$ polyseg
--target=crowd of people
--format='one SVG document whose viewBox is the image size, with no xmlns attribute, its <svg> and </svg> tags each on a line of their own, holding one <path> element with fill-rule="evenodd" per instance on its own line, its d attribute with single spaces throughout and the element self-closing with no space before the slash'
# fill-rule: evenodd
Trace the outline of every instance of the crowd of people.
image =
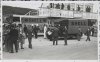
<svg viewBox="0 0 100 62">
<path fill-rule="evenodd" d="M 3 46 L 5 51 L 12 53 L 14 53 L 14 48 L 12 47 L 15 47 L 15 52 L 18 52 L 20 48 L 23 49 L 24 49 L 25 40 L 27 37 L 28 40 L 28 44 L 29 42 L 28 48 L 32 49 L 32 38 L 34 37 L 36 40 L 38 37 L 38 35 L 37 34 L 39 30 L 39 27 L 35 25 L 34 26 L 30 25 L 24 25 L 24 28 L 21 24 L 15 25 L 17 24 L 11 24 L 9 25 L 3 25 Z M 44 39 L 50 39 L 50 41 L 53 41 L 53 45 L 58 45 L 59 32 L 59 28 L 58 27 L 54 27 L 53 29 L 48 28 L 47 25 L 44 25 Z M 67 41 L 68 37 L 68 30 L 67 26 L 64 26 L 63 32 L 62 32 L 64 39 L 64 45 L 68 45 Z M 80 41 L 82 34 L 81 28 L 79 26 L 78 31 L 77 37 L 78 41 Z M 87 37 L 86 41 L 88 41 L 89 40 L 90 42 L 90 36 L 91 30 L 90 27 L 87 31 Z"/>
<path fill-rule="evenodd" d="M 27 25 L 29 26 L 24 25 L 24 29 L 21 24 L 17 25 L 16 24 L 12 24 L 7 26 L 4 25 L 3 28 L 3 39 L 4 43 L 3 41 L 3 46 L 5 46 L 5 51 L 12 53 L 14 53 L 13 47 L 14 47 L 15 46 L 15 50 L 17 53 L 20 47 L 22 48 L 20 49 L 24 49 L 23 44 L 25 43 L 25 39 L 28 38 L 29 45 L 28 46 L 31 50 L 32 48 L 32 40 L 33 34 L 36 40 L 38 36 L 37 35 L 38 30 L 38 26 L 34 25 L 35 26 Z M 13 45 L 14 45 L 14 46 L 13 46 Z"/>
<path fill-rule="evenodd" d="M 69 34 L 68 36 L 68 30 L 67 26 L 63 26 L 65 27 L 61 27 L 64 29 L 60 29 L 59 27 L 51 29 L 49 28 L 46 29 L 46 26 L 45 29 L 46 31 L 47 29 L 47 32 L 43 31 L 46 33 L 44 36 L 45 39 L 47 35 L 48 40 L 49 38 L 51 42 L 52 41 L 53 41 L 53 45 L 55 45 L 55 41 L 57 46 L 58 42 L 58 39 L 60 35 L 62 35 L 64 39 L 64 44 L 65 42 L 64 46 L 65 45 L 69 44 L 67 42 Z M 85 35 L 87 36 L 86 41 L 91 41 L 90 38 L 91 35 L 94 36 L 94 30 L 95 32 L 94 27 L 89 27 L 86 32 Z M 77 40 L 80 41 L 83 34 L 81 28 L 80 27 L 76 30 L 78 30 L 77 35 Z M 63 32 L 60 32 L 61 31 Z"/>
</svg>

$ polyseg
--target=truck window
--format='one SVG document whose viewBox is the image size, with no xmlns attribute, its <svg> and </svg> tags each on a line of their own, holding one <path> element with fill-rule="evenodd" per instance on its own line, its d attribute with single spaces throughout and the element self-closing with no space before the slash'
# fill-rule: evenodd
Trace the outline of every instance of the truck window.
<svg viewBox="0 0 100 62">
<path fill-rule="evenodd" d="M 75 25 L 77 25 L 77 22 L 75 22 Z"/>
<path fill-rule="evenodd" d="M 78 25 L 80 25 L 80 22 L 78 22 Z"/>
<path fill-rule="evenodd" d="M 86 22 L 84 22 L 84 26 L 86 26 Z"/>
<path fill-rule="evenodd" d="M 74 24 L 74 22 L 71 22 L 72 27 Z"/>
</svg>

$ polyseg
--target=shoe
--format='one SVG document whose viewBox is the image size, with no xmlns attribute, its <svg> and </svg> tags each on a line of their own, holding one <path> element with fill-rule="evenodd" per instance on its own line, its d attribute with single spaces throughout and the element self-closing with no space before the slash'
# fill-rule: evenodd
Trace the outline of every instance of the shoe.
<svg viewBox="0 0 100 62">
<path fill-rule="evenodd" d="M 32 49 L 32 47 L 29 48 Z"/>
<path fill-rule="evenodd" d="M 30 48 L 30 46 L 27 47 Z"/>
<path fill-rule="evenodd" d="M 68 44 L 63 44 L 66 46 Z"/>
<path fill-rule="evenodd" d="M 18 52 L 17 50 L 16 53 Z"/>
</svg>

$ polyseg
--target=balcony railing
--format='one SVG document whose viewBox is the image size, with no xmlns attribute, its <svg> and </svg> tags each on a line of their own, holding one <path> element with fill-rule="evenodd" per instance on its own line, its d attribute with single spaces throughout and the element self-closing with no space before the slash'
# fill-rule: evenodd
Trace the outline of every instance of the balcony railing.
<svg viewBox="0 0 100 62">
<path fill-rule="evenodd" d="M 42 8 L 40 9 L 39 10 L 39 16 L 53 17 L 58 17 L 71 18 L 79 18 L 92 19 L 97 19 L 98 14 L 97 13 L 89 12 L 84 12 L 80 11 L 82 12 L 78 11 L 73 11 L 69 10 L 65 11 L 67 10 L 54 9 Z"/>
<path fill-rule="evenodd" d="M 98 13 L 94 13 L 90 12 L 92 13 L 83 12 L 83 18 L 90 19 L 97 19 L 98 17 Z"/>
</svg>

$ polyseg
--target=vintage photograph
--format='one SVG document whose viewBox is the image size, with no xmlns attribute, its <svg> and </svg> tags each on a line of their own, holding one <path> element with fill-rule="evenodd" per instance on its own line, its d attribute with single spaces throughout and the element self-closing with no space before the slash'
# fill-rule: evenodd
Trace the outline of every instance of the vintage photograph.
<svg viewBox="0 0 100 62">
<path fill-rule="evenodd" d="M 58 61 L 56 60 L 52 60 L 52 62 L 99 62 L 96 60 L 67 60 L 69 61 L 62 60 Z M 33 60 L 3 60 L 2 62 L 33 62 Z M 34 60 L 36 62 L 42 62 L 40 61 L 45 62 L 51 62 L 47 60 Z"/>
<path fill-rule="evenodd" d="M 20 59 L 45 60 L 97 60 L 98 58 L 98 40 L 97 36 L 98 32 L 98 4 L 100 4 L 96 2 L 96 5 L 94 2 L 89 3 L 83 2 L 85 3 L 60 3 L 40 2 L 16 2 L 9 2 L 3 1 L 2 4 L 2 22 L 3 30 L 2 34 L 3 40 L 3 59 Z"/>
<path fill-rule="evenodd" d="M 1 0 L 4 1 L 100 1 L 100 0 Z"/>
</svg>

